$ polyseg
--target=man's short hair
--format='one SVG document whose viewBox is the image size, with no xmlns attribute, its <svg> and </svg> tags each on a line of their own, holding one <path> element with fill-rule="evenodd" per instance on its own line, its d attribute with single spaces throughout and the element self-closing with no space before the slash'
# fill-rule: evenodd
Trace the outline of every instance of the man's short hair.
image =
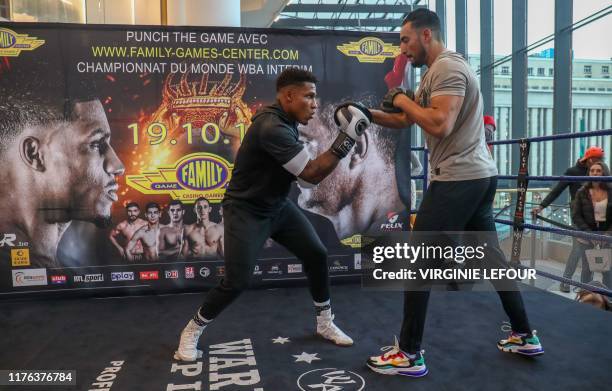
<svg viewBox="0 0 612 391">
<path fill-rule="evenodd" d="M 178 200 L 172 200 L 169 204 L 169 206 L 178 205 L 184 210 L 184 203 L 183 205 L 182 201 Z"/>
<path fill-rule="evenodd" d="M 196 199 L 195 204 L 196 204 L 201 201 L 206 201 L 209 206 L 210 206 L 210 202 L 207 198 L 203 197 L 200 197 Z"/>
<path fill-rule="evenodd" d="M 75 103 L 97 100 L 95 83 L 91 81 L 74 79 L 66 80 L 65 75 L 59 70 L 53 70 L 33 62 L 27 69 L 16 66 L 12 69 L 0 74 L 0 113 L 0 158 L 9 147 L 27 127 L 34 126 L 50 127 L 63 122 L 69 122 L 73 117 Z"/>
<path fill-rule="evenodd" d="M 312 72 L 298 68 L 294 67 L 290 67 L 285 69 L 278 77 L 276 81 L 276 92 L 280 91 L 284 87 L 292 85 L 300 85 L 304 83 L 308 82 L 316 84 L 318 82 L 315 76 Z"/>
<path fill-rule="evenodd" d="M 159 210 L 160 212 L 161 208 L 159 204 L 155 202 L 150 202 L 146 204 L 146 210 L 149 211 L 147 210 L 155 208 Z"/>
<path fill-rule="evenodd" d="M 135 202 L 131 202 L 127 203 L 125 208 L 128 209 L 132 207 L 136 207 L 136 208 L 140 209 L 139 204 Z"/>
<path fill-rule="evenodd" d="M 376 146 L 385 161 L 385 163 L 395 165 L 395 159 L 396 149 L 399 142 L 400 131 L 393 129 L 384 129 L 379 125 L 372 123 L 366 131 L 370 134 L 373 142 Z M 324 105 L 320 110 L 320 116 L 322 121 L 329 130 L 329 137 L 337 137 L 338 128 L 334 120 L 334 112 L 336 107 L 349 99 L 342 99 L 335 102 Z M 368 107 L 375 107 L 375 98 L 372 96 L 361 96 L 354 100 L 358 101 Z"/>
<path fill-rule="evenodd" d="M 435 38 L 440 41 L 442 40 L 441 35 L 441 24 L 438 15 L 434 12 L 426 8 L 418 8 L 407 15 L 402 22 L 402 26 L 410 22 L 412 27 L 416 29 L 428 28 L 432 31 Z"/>
<path fill-rule="evenodd" d="M 26 127 L 44 125 L 51 126 L 66 120 L 64 116 L 64 111 L 62 102 L 53 102 L 42 98 L 36 97 L 34 92 L 24 92 L 23 96 L 6 94 L 3 92 L 0 96 L 0 111 L 2 114 L 0 117 L 0 156 L 4 154 L 9 147 L 25 129 Z"/>
</svg>

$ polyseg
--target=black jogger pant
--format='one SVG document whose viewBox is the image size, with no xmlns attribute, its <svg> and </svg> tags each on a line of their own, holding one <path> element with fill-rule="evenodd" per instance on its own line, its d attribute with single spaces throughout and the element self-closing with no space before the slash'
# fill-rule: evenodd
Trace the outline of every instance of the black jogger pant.
<svg viewBox="0 0 612 391">
<path fill-rule="evenodd" d="M 207 292 L 200 313 L 204 318 L 212 320 L 236 299 L 248 286 L 254 270 L 255 261 L 266 240 L 270 237 L 296 255 L 303 264 L 308 280 L 310 291 L 314 301 L 323 302 L 329 300 L 329 274 L 327 260 L 327 250 L 321 241 L 312 225 L 292 201 L 288 200 L 279 212 L 272 216 L 264 216 L 251 212 L 235 201 L 223 203 L 224 222 L 224 244 L 225 276 L 218 286 Z"/>
<path fill-rule="evenodd" d="M 413 231 L 422 232 L 447 231 L 477 231 L 494 233 L 488 237 L 485 257 L 488 267 L 508 268 L 508 264 L 498 242 L 493 214 L 493 203 L 496 191 L 497 177 L 450 182 L 434 181 L 427 190 L 420 206 Z M 404 310 L 400 341 L 400 349 L 413 354 L 420 350 L 431 286 L 425 285 L 422 289 L 404 292 Z M 501 290 L 496 281 L 491 280 L 498 293 L 505 311 L 510 320 L 513 331 L 520 333 L 529 333 L 530 329 L 521 294 L 515 282 L 506 280 Z"/>
</svg>

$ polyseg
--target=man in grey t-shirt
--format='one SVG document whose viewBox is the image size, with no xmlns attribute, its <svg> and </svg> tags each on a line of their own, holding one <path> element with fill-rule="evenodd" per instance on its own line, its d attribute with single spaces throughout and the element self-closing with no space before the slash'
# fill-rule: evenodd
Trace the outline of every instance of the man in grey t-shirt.
<svg viewBox="0 0 612 391">
<path fill-rule="evenodd" d="M 440 107 L 448 114 L 445 126 L 424 128 L 435 131 L 429 133 L 426 129 L 424 134 L 430 154 L 431 181 L 459 181 L 485 178 L 497 175 L 497 168 L 488 150 L 484 135 L 483 106 L 477 78 L 467 62 L 457 53 L 444 48 L 431 64 L 423 76 L 414 100 L 423 108 L 438 108 L 432 106 L 432 101 L 448 103 L 448 107 Z"/>
<path fill-rule="evenodd" d="M 484 250 L 484 261 L 487 268 L 508 268 L 507 263 L 498 243 L 492 208 L 497 182 L 497 169 L 487 148 L 483 126 L 483 105 L 477 78 L 467 62 L 458 54 L 446 49 L 440 35 L 440 20 L 435 13 L 427 9 L 419 9 L 412 12 L 404 19 L 400 35 L 400 49 L 414 67 L 427 66 L 414 100 L 393 88 L 385 97 L 383 107 L 398 109 L 398 114 L 371 109 L 373 121 L 385 127 L 404 129 L 415 122 L 423 129 L 430 155 L 431 183 L 423 197 L 413 231 L 413 238 L 427 239 L 438 245 L 438 239 L 447 237 L 439 233 L 433 239 L 427 232 L 452 232 L 471 231 L 486 232 L 487 245 Z M 380 373 L 419 377 L 426 375 L 428 371 L 421 351 L 421 346 L 431 282 L 422 281 L 420 286 L 405 293 L 404 316 L 399 343 L 382 355 L 369 357 L 367 364 L 373 370 Z M 510 321 L 513 330 L 509 337 L 498 342 L 498 348 L 503 351 L 528 355 L 537 355 L 543 353 L 539 340 L 531 330 L 520 293 L 514 280 L 493 281 Z M 421 268 L 426 267 L 429 260 L 417 259 L 415 265 Z"/>
</svg>

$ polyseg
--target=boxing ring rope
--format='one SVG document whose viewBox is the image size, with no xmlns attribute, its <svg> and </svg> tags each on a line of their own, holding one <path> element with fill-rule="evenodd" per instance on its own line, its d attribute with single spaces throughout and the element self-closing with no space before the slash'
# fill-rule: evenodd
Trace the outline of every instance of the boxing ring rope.
<svg viewBox="0 0 612 391">
<path fill-rule="evenodd" d="M 612 243 L 612 236 L 600 234 L 591 233 L 587 233 L 583 231 L 574 230 L 559 228 L 546 227 L 527 223 L 520 224 L 520 226 L 527 229 L 558 234 L 580 238 L 594 240 L 603 241 Z M 496 223 L 512 226 L 514 226 L 514 222 L 510 220 L 499 219 L 495 219 Z"/>
<path fill-rule="evenodd" d="M 612 182 L 612 176 L 601 176 L 597 177 L 585 176 L 525 176 L 525 179 L 529 180 L 552 181 L 577 182 Z M 497 177 L 500 179 L 515 180 L 520 177 L 517 175 L 509 175 L 501 176 L 501 175 Z"/>
<path fill-rule="evenodd" d="M 612 129 L 602 129 L 604 130 L 589 131 L 577 133 L 567 133 L 545 136 L 538 136 L 527 138 L 521 139 L 517 139 L 501 140 L 493 141 L 486 143 L 489 145 L 500 145 L 515 144 L 519 144 L 523 141 L 533 142 L 550 141 L 564 139 L 568 139 L 581 138 L 601 136 L 612 135 Z"/>
<path fill-rule="evenodd" d="M 533 232 L 538 231 L 558 234 L 591 240 L 596 240 L 612 244 L 612 236 L 556 227 L 547 227 L 525 223 L 524 218 L 524 212 L 526 201 L 526 195 L 529 181 L 598 182 L 612 182 L 612 176 L 593 177 L 589 176 L 528 176 L 529 147 L 531 142 L 538 142 L 612 135 L 612 128 L 578 133 L 567 133 L 518 139 L 490 141 L 487 145 L 505 145 L 520 144 L 520 160 L 519 175 L 499 175 L 498 180 L 517 180 L 517 189 L 518 199 L 513 221 L 495 218 L 495 222 L 513 227 L 513 239 L 511 264 L 516 267 L 528 268 L 520 264 L 521 241 L 524 229 L 529 229 Z M 610 297 L 612 297 L 612 290 L 601 288 L 549 273 L 534 268 L 538 275 L 581 288 Z M 424 180 L 423 192 L 425 192 L 428 180 L 427 158 L 428 150 L 424 147 L 412 147 L 411 151 L 424 151 L 424 174 L 412 178 Z M 412 210 L 411 213 L 417 213 L 419 210 Z"/>
</svg>

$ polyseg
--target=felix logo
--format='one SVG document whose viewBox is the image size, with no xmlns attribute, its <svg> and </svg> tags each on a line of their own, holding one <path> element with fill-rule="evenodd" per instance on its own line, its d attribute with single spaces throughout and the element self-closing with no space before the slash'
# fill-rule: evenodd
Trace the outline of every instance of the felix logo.
<svg viewBox="0 0 612 391">
<path fill-rule="evenodd" d="M 14 247 L 15 245 L 14 241 L 16 240 L 16 235 L 13 233 L 6 233 L 8 234 L 4 234 L 2 239 L 0 241 L 0 247 L 4 247 L 5 245 L 7 246 Z"/>
<path fill-rule="evenodd" d="M 382 223 L 380 227 L 380 230 L 385 231 L 398 231 L 403 229 L 403 223 L 399 222 L 398 223 L 399 216 L 397 213 L 393 212 L 389 212 L 387 215 L 387 219 L 388 219 L 387 223 Z"/>
</svg>

